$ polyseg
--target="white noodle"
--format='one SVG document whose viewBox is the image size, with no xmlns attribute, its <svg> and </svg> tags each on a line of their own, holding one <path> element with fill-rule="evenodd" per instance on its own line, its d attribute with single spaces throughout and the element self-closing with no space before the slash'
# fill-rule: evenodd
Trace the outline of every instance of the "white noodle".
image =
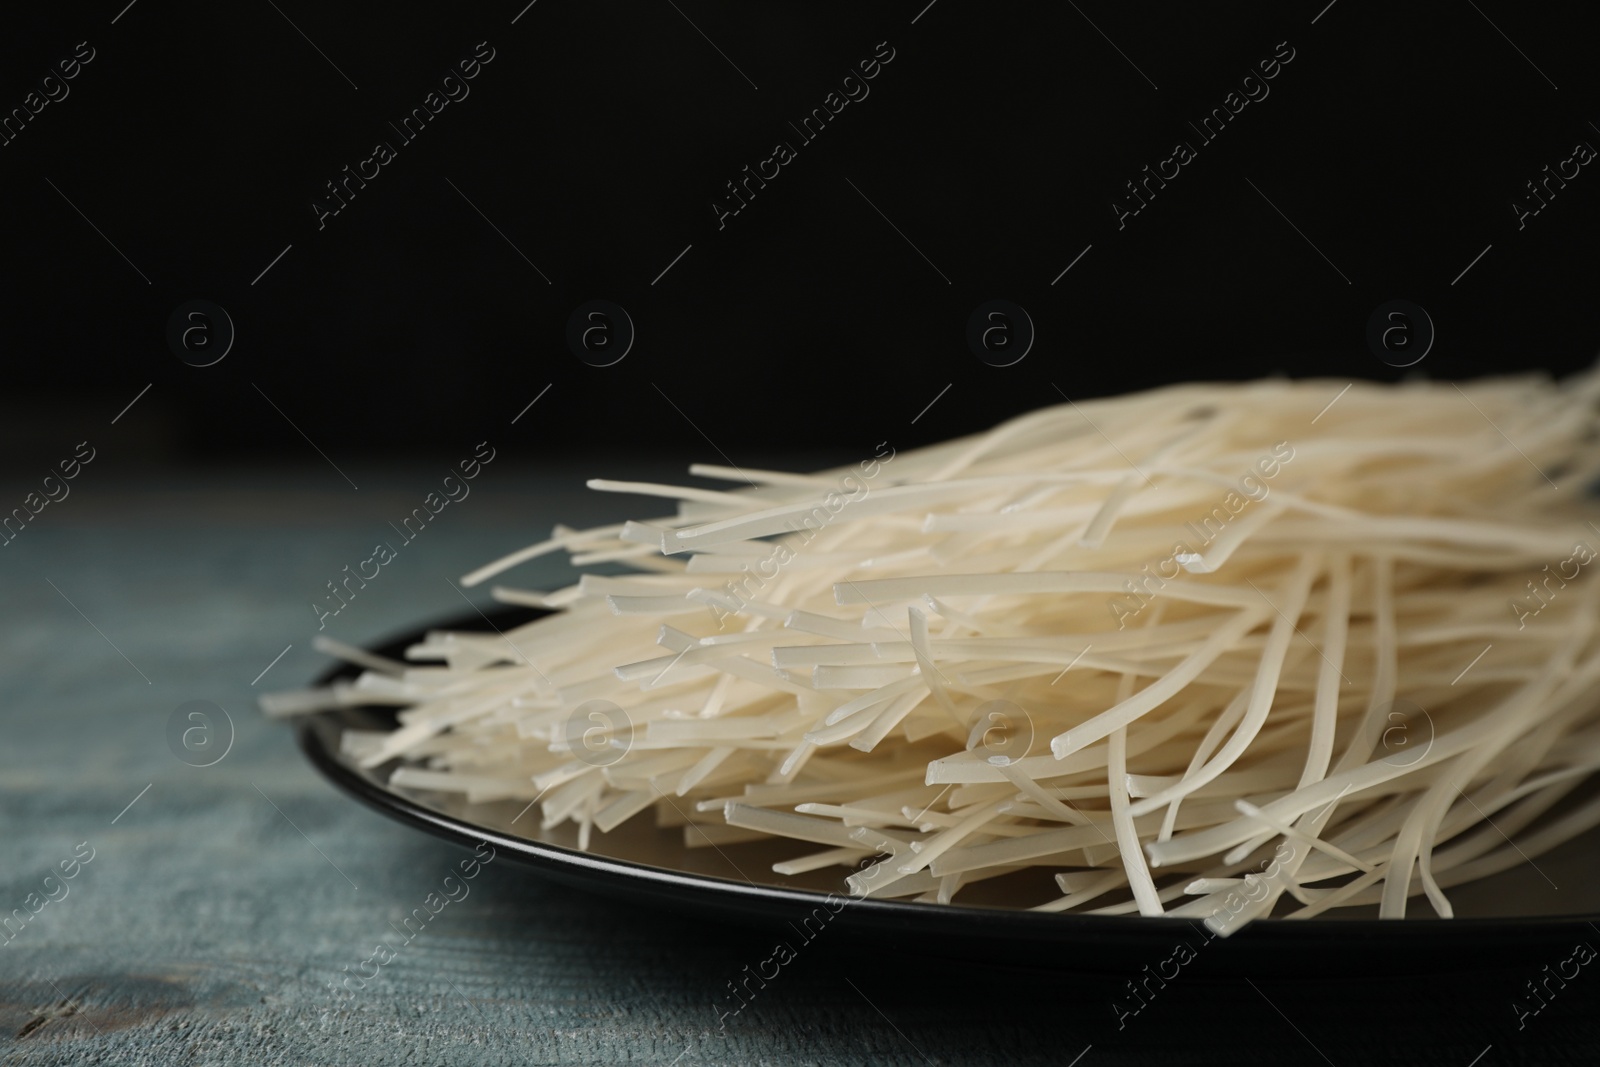
<svg viewBox="0 0 1600 1067">
<path fill-rule="evenodd" d="M 464 577 L 470 586 L 546 553 L 630 569 L 547 592 L 497 586 L 496 598 L 555 612 L 501 635 L 431 632 L 398 663 L 323 637 L 315 647 L 366 669 L 354 682 L 263 697 L 268 715 L 292 715 L 363 703 L 398 707 L 397 730 L 345 734 L 344 755 L 370 768 L 398 759 L 394 787 L 464 794 L 470 804 L 537 798 L 546 830 L 571 824 L 580 847 L 645 811 L 694 849 L 776 838 L 796 842 L 796 858 L 772 865 L 779 876 L 836 868 L 855 894 L 960 904 L 974 883 L 1050 873 L 1056 882 L 1021 904 L 1042 911 L 1201 918 L 1223 934 L 1264 915 L 1304 918 L 1355 905 L 1398 919 L 1415 896 L 1449 917 L 1448 888 L 1507 869 L 1600 823 L 1600 802 L 1577 787 L 1600 768 L 1600 586 L 1593 577 L 1600 513 L 1584 490 L 1600 473 L 1600 440 L 1593 439 L 1600 371 L 1560 384 L 1538 377 L 1391 387 L 1323 381 L 1184 386 L 1042 409 L 967 438 L 806 475 L 699 464 L 690 473 L 732 483 L 720 491 L 597 478 L 591 488 L 672 501 L 677 514 L 580 530 L 565 527 Z"/>
</svg>

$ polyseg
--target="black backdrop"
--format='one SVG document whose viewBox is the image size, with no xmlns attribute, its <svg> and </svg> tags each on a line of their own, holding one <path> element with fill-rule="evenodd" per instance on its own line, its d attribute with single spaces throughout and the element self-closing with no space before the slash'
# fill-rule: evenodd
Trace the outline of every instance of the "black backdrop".
<svg viewBox="0 0 1600 1067">
<path fill-rule="evenodd" d="M 332 455 L 451 453 L 486 437 L 510 442 L 520 460 L 633 447 L 707 459 L 792 447 L 861 451 L 886 438 L 903 447 L 975 430 L 1030 407 L 1190 378 L 1468 376 L 1513 370 L 1587 367 L 1600 343 L 1593 241 L 1600 177 L 1572 157 L 1579 142 L 1599 145 L 1592 48 L 1580 5 L 1291 3 L 978 5 L 966 0 L 847 4 L 519 1 L 473 4 L 116 1 L 7 9 L 0 50 L 0 112 L 18 108 L 0 151 L 6 273 L 0 292 L 0 437 L 9 465 L 43 461 L 141 396 L 118 426 L 132 440 L 190 457 L 275 456 L 317 462 L 298 430 Z M 1397 370 L 1371 352 L 1365 334 L 1373 309 L 1398 297 L 1425 308 L 1437 336 L 1422 362 Z M 580 361 L 564 336 L 573 309 L 594 298 L 624 307 L 637 333 L 625 359 L 603 368 Z M 968 317 L 991 298 L 1026 308 L 1037 338 L 1020 363 L 992 367 L 968 349 Z M 225 309 L 236 334 L 224 360 L 191 367 L 168 342 L 169 317 L 196 298 Z M 720 220 L 713 204 L 783 141 L 796 153 L 738 214 Z M 315 203 L 382 140 L 396 156 L 320 225 Z M 795 129 L 860 63 L 892 51 L 810 144 Z M 1161 166 L 1181 140 L 1196 153 L 1136 216 L 1125 183 Z M 456 94 L 409 144 L 390 126 L 443 88 Z M 1577 173 L 1520 222 L 1515 206 L 1547 166 Z M 1191 124 L 1231 102 L 1239 109 L 1209 144 Z M 469 82 L 440 83 L 457 61 L 493 52 Z M 41 82 L 61 61 L 92 52 L 70 81 Z M 223 340 L 224 327 L 202 318 L 193 342 Z"/>
</svg>

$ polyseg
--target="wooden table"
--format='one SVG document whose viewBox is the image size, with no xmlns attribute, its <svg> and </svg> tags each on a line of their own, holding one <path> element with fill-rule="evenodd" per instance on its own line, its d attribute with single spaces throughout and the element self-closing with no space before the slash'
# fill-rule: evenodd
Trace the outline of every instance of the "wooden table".
<svg viewBox="0 0 1600 1067">
<path fill-rule="evenodd" d="M 1267 1063 L 1552 1064 L 1600 1062 L 1600 975 L 1586 969 L 1519 1032 L 1511 1005 L 1531 974 L 1471 973 L 1421 981 L 1377 973 L 1361 983 L 1317 981 L 1315 959 L 1302 960 L 1305 980 L 1214 981 L 1198 965 L 1119 1029 L 1110 1005 L 1124 978 L 1068 977 L 942 961 L 937 943 L 869 953 L 850 945 L 813 945 L 748 1009 L 718 1028 L 727 981 L 769 952 L 774 933 L 649 913 L 553 885 L 503 862 L 492 864 L 354 999 L 338 1001 L 327 987 L 370 955 L 465 852 L 386 819 L 341 795 L 308 768 L 285 725 L 262 719 L 252 701 L 260 691 L 303 684 L 327 665 L 309 646 L 317 622 L 308 604 L 346 563 L 354 565 L 437 480 L 415 466 L 366 474 L 355 492 L 324 467 L 94 482 L 87 476 L 0 555 L 0 657 L 5 685 L 0 737 L 0 905 L 31 916 L 0 949 L 0 1063 L 539 1064 L 1212 1064 Z M 491 468 L 328 627 L 329 634 L 361 644 L 463 610 L 462 596 L 446 579 L 544 534 L 556 518 L 602 521 L 632 511 L 636 500 L 583 500 L 579 472 L 533 473 Z M 166 739 L 174 709 L 190 700 L 214 701 L 232 719 L 232 747 L 212 767 L 178 760 Z M 43 881 L 85 841 L 94 855 L 68 882 Z M 559 577 L 554 562 L 516 575 L 532 587 Z M 46 890 L 60 898 L 28 914 L 28 894 Z M 1144 961 L 1097 961 L 1132 975 Z"/>
</svg>

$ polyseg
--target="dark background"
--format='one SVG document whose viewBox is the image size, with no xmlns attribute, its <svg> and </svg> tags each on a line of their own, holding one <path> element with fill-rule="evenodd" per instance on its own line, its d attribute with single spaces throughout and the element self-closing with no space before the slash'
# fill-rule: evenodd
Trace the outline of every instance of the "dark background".
<svg viewBox="0 0 1600 1067">
<path fill-rule="evenodd" d="M 901 448 L 975 430 L 1065 394 L 1077 399 L 1191 378 L 1441 376 L 1587 367 L 1600 343 L 1589 167 L 1519 231 L 1512 205 L 1525 183 L 1600 135 L 1591 124 L 1595 69 L 1580 5 L 1292 3 L 1065 5 L 706 3 L 299 4 L 115 1 L 8 11 L 0 52 L 0 109 L 19 106 L 38 80 L 86 39 L 96 57 L 0 154 L 7 274 L 0 300 L 0 446 L 18 473 L 51 464 L 71 441 L 93 436 L 119 457 L 318 459 L 295 427 L 344 470 L 364 455 L 449 457 L 488 437 L 520 462 L 629 450 L 714 461 L 792 449 L 854 455 L 889 437 Z M 481 40 L 496 58 L 322 230 L 311 205 L 346 164 L 353 166 Z M 1427 359 L 1407 372 L 1383 364 L 1364 342 L 1368 314 L 1395 297 L 1424 306 L 1438 333 Z M 967 315 L 991 297 L 1024 306 L 1038 330 L 1034 349 L 1014 367 L 986 366 L 965 344 Z M 638 331 L 631 353 L 612 367 L 585 366 L 563 339 L 569 313 L 593 297 L 625 306 Z M 229 356 L 209 368 L 185 365 L 165 340 L 169 314 L 196 297 L 225 307 L 237 331 Z M 813 144 L 800 146 L 790 129 L 884 40 L 895 57 Z M 797 142 L 798 158 L 720 231 L 710 202 L 779 140 Z M 1190 128 L 1285 40 L 1295 56 L 1211 145 Z M 1121 231 L 1111 203 L 1183 139 L 1199 156 Z M 106 424 L 149 382 L 153 387 L 112 431 Z M 551 391 L 513 427 L 509 422 L 548 384 Z"/>
</svg>

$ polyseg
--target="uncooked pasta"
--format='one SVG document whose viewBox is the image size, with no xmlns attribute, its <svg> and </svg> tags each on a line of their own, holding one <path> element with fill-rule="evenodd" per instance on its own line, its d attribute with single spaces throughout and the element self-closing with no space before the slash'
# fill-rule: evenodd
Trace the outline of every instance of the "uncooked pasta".
<svg viewBox="0 0 1600 1067">
<path fill-rule="evenodd" d="M 689 468 L 722 489 L 597 480 L 592 489 L 654 499 L 663 516 L 553 534 L 465 577 L 474 586 L 551 552 L 606 570 L 554 591 L 496 586 L 497 600 L 551 611 L 504 633 L 432 632 L 396 662 L 331 642 L 323 648 L 364 668 L 355 681 L 265 699 L 272 714 L 364 703 L 398 707 L 394 731 L 346 731 L 345 755 L 369 769 L 394 763 L 393 786 L 460 793 L 469 802 L 536 801 L 545 828 L 574 823 L 580 848 L 629 819 L 652 817 L 695 848 L 777 838 L 794 844 L 778 875 L 834 868 L 854 895 L 959 904 L 968 885 L 1024 871 L 1043 872 L 1037 911 L 1191 917 L 1226 932 L 1259 917 L 1309 918 L 1340 907 L 1374 906 L 1382 918 L 1453 913 L 1447 889 L 1521 864 L 1600 823 L 1600 801 L 1584 782 L 1600 765 L 1600 646 L 1595 578 L 1598 374 L 1556 383 L 1542 376 L 1388 385 L 1326 381 L 1194 384 L 1040 409 L 974 436 L 903 452 L 884 441 L 847 467 L 801 474 L 718 465 Z"/>
</svg>

